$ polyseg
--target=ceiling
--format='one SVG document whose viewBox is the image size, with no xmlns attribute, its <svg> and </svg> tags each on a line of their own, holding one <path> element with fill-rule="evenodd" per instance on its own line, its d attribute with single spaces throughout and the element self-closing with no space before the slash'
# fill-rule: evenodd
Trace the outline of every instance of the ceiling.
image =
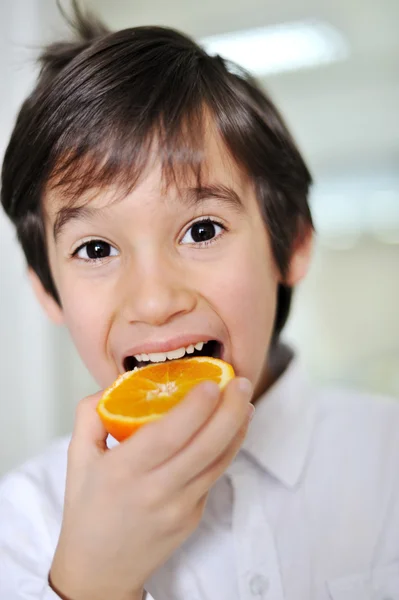
<svg viewBox="0 0 399 600">
<path fill-rule="evenodd" d="M 346 61 L 317 68 L 270 76 L 263 83 L 279 106 L 316 176 L 327 178 L 356 173 L 396 175 L 399 171 L 399 2 L 395 0 L 329 0 L 284 0 L 272 3 L 265 0 L 203 0 L 199 2 L 179 0 L 86 0 L 86 4 L 93 6 L 112 29 L 122 28 L 145 24 L 160 24 L 174 27 L 197 38 L 220 33 L 296 20 L 315 18 L 324 20 L 339 29 L 349 42 L 351 53 Z"/>
</svg>

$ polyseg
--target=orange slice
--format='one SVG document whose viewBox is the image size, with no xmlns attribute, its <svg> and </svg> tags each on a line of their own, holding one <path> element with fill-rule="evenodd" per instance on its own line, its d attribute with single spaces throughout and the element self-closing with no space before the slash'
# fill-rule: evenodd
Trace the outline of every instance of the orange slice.
<svg viewBox="0 0 399 600">
<path fill-rule="evenodd" d="M 161 363 L 151 364 L 134 371 L 129 371 L 122 375 L 108 388 L 104 392 L 97 406 L 97 411 L 108 433 L 119 441 L 123 441 L 142 426 L 160 418 L 183 399 L 192 388 L 204 381 L 214 381 L 222 390 L 235 375 L 231 365 L 219 359 L 203 356 L 169 361 Z"/>
</svg>

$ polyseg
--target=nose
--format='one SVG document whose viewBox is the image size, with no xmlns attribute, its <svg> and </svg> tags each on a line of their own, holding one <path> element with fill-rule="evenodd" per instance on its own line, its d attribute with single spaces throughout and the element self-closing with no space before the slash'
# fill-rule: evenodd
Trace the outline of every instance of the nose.
<svg viewBox="0 0 399 600">
<path fill-rule="evenodd" d="M 190 288 L 186 275 L 180 267 L 174 263 L 159 259 L 150 259 L 147 254 L 146 259 L 141 266 L 137 266 L 125 276 L 127 279 L 124 296 L 125 300 L 123 310 L 125 319 L 130 323 L 139 322 L 154 326 L 160 326 L 166 324 L 178 316 L 190 312 L 195 308 L 197 301 L 195 290 Z"/>
</svg>

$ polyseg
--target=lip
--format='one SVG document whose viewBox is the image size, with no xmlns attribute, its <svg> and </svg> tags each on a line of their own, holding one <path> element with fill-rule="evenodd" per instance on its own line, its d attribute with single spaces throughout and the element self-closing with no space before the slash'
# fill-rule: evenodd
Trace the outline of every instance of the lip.
<svg viewBox="0 0 399 600">
<path fill-rule="evenodd" d="M 175 350 L 179 348 L 186 347 L 190 345 L 194 345 L 199 342 L 207 342 L 214 340 L 220 344 L 222 357 L 224 353 L 224 345 L 217 337 L 204 334 L 185 334 L 176 336 L 167 340 L 148 341 L 140 344 L 136 344 L 124 352 L 121 362 L 122 368 L 126 357 L 133 356 L 139 354 L 164 353 Z"/>
</svg>

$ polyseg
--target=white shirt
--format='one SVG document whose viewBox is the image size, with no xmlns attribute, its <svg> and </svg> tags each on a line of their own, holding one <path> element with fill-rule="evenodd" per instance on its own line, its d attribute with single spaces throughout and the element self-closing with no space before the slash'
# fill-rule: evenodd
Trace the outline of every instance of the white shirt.
<svg viewBox="0 0 399 600">
<path fill-rule="evenodd" d="M 146 589 L 155 600 L 399 600 L 399 401 L 376 398 L 350 391 L 319 390 L 306 382 L 296 358 L 268 392 L 256 404 L 256 412 L 243 447 L 232 464 L 211 490 L 203 517 L 197 530 L 147 582 Z M 59 597 L 48 588 L 47 579 L 61 524 L 68 440 L 63 439 L 53 444 L 47 452 L 6 476 L 0 484 L 0 600 L 55 600 Z"/>
</svg>

